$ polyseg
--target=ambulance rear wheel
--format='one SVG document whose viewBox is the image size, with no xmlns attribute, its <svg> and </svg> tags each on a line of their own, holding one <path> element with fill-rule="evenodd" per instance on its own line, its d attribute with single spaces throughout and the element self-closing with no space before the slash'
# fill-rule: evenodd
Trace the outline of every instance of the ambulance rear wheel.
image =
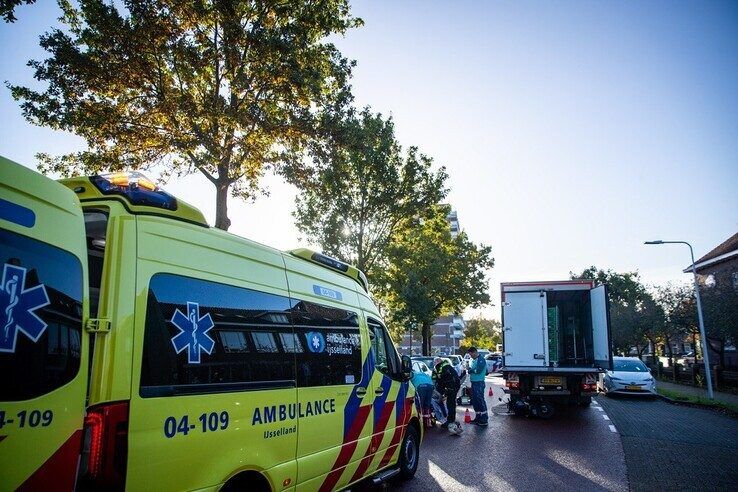
<svg viewBox="0 0 738 492">
<path fill-rule="evenodd" d="M 406 433 L 400 449 L 400 457 L 399 461 L 400 473 L 400 478 L 403 480 L 409 480 L 415 475 L 419 461 L 419 437 L 416 428 L 412 425 L 408 425 L 406 429 Z"/>
</svg>

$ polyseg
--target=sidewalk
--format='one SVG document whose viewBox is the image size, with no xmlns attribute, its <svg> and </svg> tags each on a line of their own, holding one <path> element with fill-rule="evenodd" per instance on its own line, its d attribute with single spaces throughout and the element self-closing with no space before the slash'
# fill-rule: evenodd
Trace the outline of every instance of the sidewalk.
<svg viewBox="0 0 738 492">
<path fill-rule="evenodd" d="M 686 395 L 695 396 L 707 399 L 707 389 L 675 383 L 659 380 L 656 381 L 657 388 L 678 392 Z M 738 405 L 738 395 L 722 392 L 714 391 L 714 399 L 719 402 L 734 405 Z"/>
</svg>

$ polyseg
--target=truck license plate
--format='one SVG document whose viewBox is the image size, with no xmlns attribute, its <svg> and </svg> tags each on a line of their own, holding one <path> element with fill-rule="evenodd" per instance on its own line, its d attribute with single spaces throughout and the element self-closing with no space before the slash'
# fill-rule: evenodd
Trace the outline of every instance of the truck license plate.
<svg viewBox="0 0 738 492">
<path fill-rule="evenodd" d="M 562 383 L 561 377 L 544 376 L 546 377 L 541 377 L 540 382 L 540 384 L 547 385 L 561 385 Z"/>
</svg>

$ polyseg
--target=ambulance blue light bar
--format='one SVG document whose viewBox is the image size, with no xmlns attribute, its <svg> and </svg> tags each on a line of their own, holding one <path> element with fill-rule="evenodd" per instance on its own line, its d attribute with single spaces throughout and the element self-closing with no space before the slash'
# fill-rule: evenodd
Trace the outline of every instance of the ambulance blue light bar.
<svg viewBox="0 0 738 492">
<path fill-rule="evenodd" d="M 352 279 L 361 285 L 365 292 L 369 293 L 369 285 L 365 274 L 353 266 L 331 257 L 305 248 L 301 248 L 289 251 L 289 254 L 322 266 L 338 272 Z"/>
<path fill-rule="evenodd" d="M 177 199 L 173 196 L 164 191 L 153 182 L 140 172 L 132 171 L 134 172 L 128 172 L 104 174 L 93 176 L 89 178 L 93 185 L 104 195 L 116 195 L 125 197 L 131 204 L 138 205 L 149 206 L 169 210 L 177 210 Z"/>
<path fill-rule="evenodd" d="M 320 263 L 331 268 L 338 270 L 345 273 L 349 270 L 349 265 L 340 261 L 322 254 L 316 252 L 312 254 L 311 259 L 316 262 Z"/>
</svg>

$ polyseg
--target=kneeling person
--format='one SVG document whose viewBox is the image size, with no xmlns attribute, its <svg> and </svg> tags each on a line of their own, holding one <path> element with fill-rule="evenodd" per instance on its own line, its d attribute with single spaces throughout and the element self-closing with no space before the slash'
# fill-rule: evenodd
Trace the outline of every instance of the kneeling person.
<svg viewBox="0 0 738 492">
<path fill-rule="evenodd" d="M 448 427 L 450 431 L 458 434 L 461 433 L 461 428 L 456 421 L 456 396 L 460 387 L 460 379 L 456 371 L 448 359 L 438 357 L 434 366 L 434 373 L 436 376 L 436 389 L 446 398 L 447 416 L 447 420 L 441 427 Z"/>
</svg>

